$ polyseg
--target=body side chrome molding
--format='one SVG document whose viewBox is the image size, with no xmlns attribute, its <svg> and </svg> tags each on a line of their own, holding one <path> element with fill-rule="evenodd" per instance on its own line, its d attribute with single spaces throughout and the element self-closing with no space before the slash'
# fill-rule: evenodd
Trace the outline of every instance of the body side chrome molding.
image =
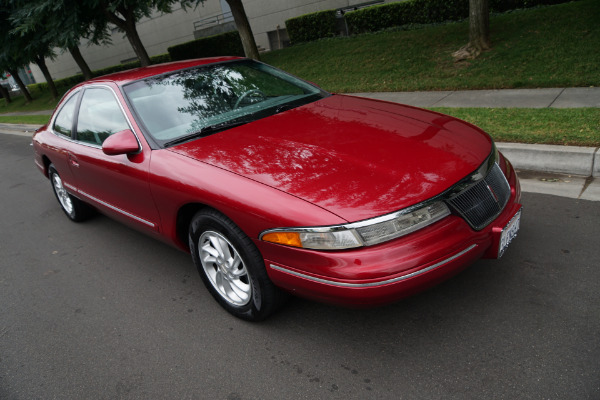
<svg viewBox="0 0 600 400">
<path fill-rule="evenodd" d="M 76 192 L 84 196 L 113 210 L 135 220 L 153 228 L 155 228 L 156 224 L 141 218 L 123 210 L 110 204 L 95 197 L 80 190 Z"/>
<path fill-rule="evenodd" d="M 384 285 L 394 283 L 414 277 L 430 271 L 454 260 L 469 252 L 477 247 L 477 243 L 472 245 L 448 258 L 418 271 L 413 272 L 409 274 L 394 278 L 376 282 L 363 283 L 361 284 L 334 281 L 315 277 L 291 270 L 272 264 L 268 265 L 272 268 L 278 271 L 316 282 L 340 287 L 357 288 L 365 288 Z"/>
</svg>

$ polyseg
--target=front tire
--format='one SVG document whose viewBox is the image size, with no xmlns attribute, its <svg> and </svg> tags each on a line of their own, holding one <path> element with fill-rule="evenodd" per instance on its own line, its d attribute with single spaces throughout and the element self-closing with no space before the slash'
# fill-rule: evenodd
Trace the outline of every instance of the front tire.
<svg viewBox="0 0 600 400">
<path fill-rule="evenodd" d="M 277 310 L 283 303 L 287 296 L 271 282 L 267 274 L 262 256 L 250 239 L 226 216 L 212 209 L 205 209 L 196 213 L 190 225 L 189 232 L 189 243 L 191 255 L 205 285 L 211 294 L 220 305 L 233 315 L 246 320 L 255 321 L 263 320 Z"/>
<path fill-rule="evenodd" d="M 52 186 L 53 191 L 64 213 L 74 222 L 81 222 L 88 218 L 92 213 L 91 207 L 67 192 L 59 175 L 54 166 L 51 163 L 48 169 L 48 173 Z"/>
</svg>

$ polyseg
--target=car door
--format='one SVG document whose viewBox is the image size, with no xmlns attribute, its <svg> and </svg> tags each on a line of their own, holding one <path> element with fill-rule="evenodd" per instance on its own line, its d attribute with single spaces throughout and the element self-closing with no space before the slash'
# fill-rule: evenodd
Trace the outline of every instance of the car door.
<svg viewBox="0 0 600 400">
<path fill-rule="evenodd" d="M 134 129 L 127 118 L 113 88 L 105 85 L 93 85 L 83 91 L 76 122 L 75 141 L 69 152 L 70 164 L 79 196 L 111 216 L 137 228 L 153 231 L 159 230 L 159 216 L 151 194 L 148 179 L 148 174 L 151 149 L 142 147 L 137 154 L 106 155 L 101 147 L 104 140 L 111 135 L 126 129 Z"/>
</svg>

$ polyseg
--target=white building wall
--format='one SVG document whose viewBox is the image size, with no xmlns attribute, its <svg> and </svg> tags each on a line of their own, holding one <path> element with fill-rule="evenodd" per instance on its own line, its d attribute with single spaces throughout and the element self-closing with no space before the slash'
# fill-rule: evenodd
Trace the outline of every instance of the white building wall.
<svg viewBox="0 0 600 400">
<path fill-rule="evenodd" d="M 137 25 L 138 32 L 147 51 L 150 56 L 166 53 L 168 47 L 195 39 L 193 22 L 206 18 L 222 14 L 221 0 L 207 0 L 196 8 L 184 10 L 175 6 L 172 14 L 155 13 L 151 18 L 144 18 Z M 305 14 L 323 10 L 347 7 L 366 2 L 366 0 L 242 0 L 258 46 L 266 50 L 270 50 L 267 32 L 285 27 L 285 20 Z M 103 46 L 89 46 L 85 43 L 80 44 L 80 50 L 91 69 L 95 70 L 119 64 L 137 58 L 124 34 L 115 29 L 111 36 L 113 45 Z M 48 69 L 54 79 L 61 79 L 81 72 L 69 52 L 57 55 L 54 60 L 47 60 Z M 32 63 L 31 70 L 37 82 L 45 82 L 43 75 L 37 66 Z M 399 0 L 384 0 L 390 2 Z"/>
</svg>

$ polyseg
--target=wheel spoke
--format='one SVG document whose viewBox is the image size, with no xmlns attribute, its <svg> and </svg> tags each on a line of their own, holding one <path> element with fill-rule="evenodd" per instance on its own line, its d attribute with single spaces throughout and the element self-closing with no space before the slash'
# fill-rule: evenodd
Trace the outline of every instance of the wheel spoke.
<svg viewBox="0 0 600 400">
<path fill-rule="evenodd" d="M 247 299 L 249 296 L 249 285 L 245 284 L 245 283 L 238 279 L 230 281 L 231 288 L 236 294 L 239 298 L 243 299 Z"/>
<path fill-rule="evenodd" d="M 241 276 L 245 275 L 246 273 L 244 266 L 243 266 L 241 258 L 236 254 L 235 258 L 230 259 L 228 262 L 229 269 L 232 275 L 239 278 Z"/>
<path fill-rule="evenodd" d="M 216 254 L 217 257 L 223 255 L 223 251 L 220 238 L 216 236 L 212 235 L 209 238 L 210 242 L 217 253 Z"/>
<path fill-rule="evenodd" d="M 203 254 L 205 254 L 205 255 L 207 262 L 215 262 L 217 257 L 219 256 L 219 252 L 213 247 L 208 243 L 207 243 L 203 245 L 201 249 Z"/>
<path fill-rule="evenodd" d="M 221 238 L 219 238 L 219 242 L 222 251 L 221 254 L 224 260 L 228 261 L 231 257 L 232 258 L 229 245 L 226 241 Z"/>
</svg>

